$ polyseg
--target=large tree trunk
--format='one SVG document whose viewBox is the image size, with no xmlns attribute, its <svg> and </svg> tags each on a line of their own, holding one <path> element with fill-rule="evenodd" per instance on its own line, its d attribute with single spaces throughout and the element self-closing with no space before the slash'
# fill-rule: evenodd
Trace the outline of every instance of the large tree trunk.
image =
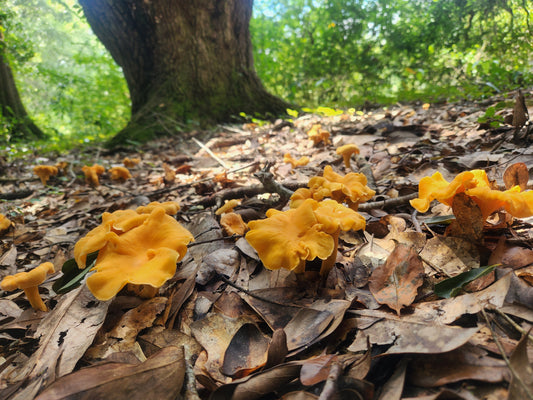
<svg viewBox="0 0 533 400">
<path fill-rule="evenodd" d="M 128 138 L 138 140 L 171 133 L 180 124 L 196 121 L 209 123 L 227 121 L 241 112 L 251 115 L 276 115 L 284 112 L 288 104 L 267 92 L 262 85 L 254 70 L 249 26 L 253 0 L 79 0 L 89 23 L 97 36 L 122 68 L 129 88 L 132 105 L 132 116 L 129 125 L 114 138 L 114 144 Z"/>
<path fill-rule="evenodd" d="M 0 114 L 1 124 L 7 127 L 8 138 L 0 138 L 0 140 L 13 139 L 17 140 L 21 139 L 25 140 L 45 137 L 44 133 L 37 127 L 29 117 L 23 105 L 18 91 L 16 87 L 13 75 L 9 64 L 5 56 L 5 44 L 0 30 Z"/>
</svg>

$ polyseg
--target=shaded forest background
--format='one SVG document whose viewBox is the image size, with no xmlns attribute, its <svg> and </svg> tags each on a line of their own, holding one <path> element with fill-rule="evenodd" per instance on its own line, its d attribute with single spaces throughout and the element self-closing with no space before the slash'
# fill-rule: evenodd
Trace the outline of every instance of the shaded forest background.
<svg viewBox="0 0 533 400">
<path fill-rule="evenodd" d="M 254 2 L 254 14 L 251 26 L 255 65 L 258 74 L 269 91 L 294 104 L 314 110 L 318 107 L 345 108 L 419 100 L 425 102 L 452 101 L 462 99 L 479 99 L 501 91 L 530 86 L 533 82 L 531 0 L 441 0 L 437 1 L 377 0 L 263 0 Z M 73 144 L 107 139 L 121 129 L 130 118 L 128 91 L 121 71 L 90 29 L 77 2 L 70 0 L 3 0 L 0 18 L 8 56 L 24 104 L 35 123 L 50 136 L 46 145 L 60 149 Z M 9 143 L 9 119 L 1 118 L 0 123 L 0 142 Z M 30 147 L 13 146 L 9 151 L 18 153 Z M 254 118 L 253 114 L 235 117 Z"/>
</svg>

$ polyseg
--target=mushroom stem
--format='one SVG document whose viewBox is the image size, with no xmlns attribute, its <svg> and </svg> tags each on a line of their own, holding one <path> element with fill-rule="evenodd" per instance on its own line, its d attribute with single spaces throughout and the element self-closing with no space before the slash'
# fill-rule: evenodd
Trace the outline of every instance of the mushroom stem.
<svg viewBox="0 0 533 400">
<path fill-rule="evenodd" d="M 305 272 L 306 259 L 301 259 L 297 267 L 293 269 L 293 272 L 296 274 L 301 274 Z"/>
<path fill-rule="evenodd" d="M 45 312 L 48 310 L 46 305 L 44 303 L 40 296 L 38 286 L 33 286 L 23 289 L 25 294 L 31 305 L 33 309 L 40 310 Z"/>
<path fill-rule="evenodd" d="M 344 163 L 344 164 L 347 169 L 351 169 L 351 164 L 350 160 L 351 158 L 351 154 L 344 154 L 342 155 Z"/>
<path fill-rule="evenodd" d="M 340 228 L 339 228 L 330 236 L 333 238 L 334 242 L 334 248 L 332 253 L 326 259 L 322 261 L 320 272 L 320 275 L 326 277 L 329 273 L 335 264 L 336 258 L 337 258 L 338 242 L 340 232 Z"/>
</svg>

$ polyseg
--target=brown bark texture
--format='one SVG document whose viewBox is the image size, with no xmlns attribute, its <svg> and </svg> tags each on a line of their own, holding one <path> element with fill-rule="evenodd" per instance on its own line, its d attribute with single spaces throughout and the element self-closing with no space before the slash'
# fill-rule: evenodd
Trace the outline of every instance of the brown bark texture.
<svg viewBox="0 0 533 400">
<path fill-rule="evenodd" d="M 4 141 L 14 139 L 32 139 L 45 137 L 44 133 L 35 125 L 28 115 L 22 102 L 18 91 L 15 82 L 11 68 L 5 56 L 5 44 L 0 32 L 0 122 L 7 127 L 8 138 L 0 138 Z"/>
<path fill-rule="evenodd" d="M 195 121 L 212 123 L 227 121 L 241 112 L 251 115 L 273 116 L 284 113 L 288 104 L 267 92 L 254 71 L 251 40 L 249 26 L 253 4 L 253 0 L 79 0 L 88 21 L 97 36 L 122 68 L 129 88 L 132 105 L 132 116 L 129 124 L 115 139 L 142 139 L 170 133 L 178 125 Z"/>
</svg>

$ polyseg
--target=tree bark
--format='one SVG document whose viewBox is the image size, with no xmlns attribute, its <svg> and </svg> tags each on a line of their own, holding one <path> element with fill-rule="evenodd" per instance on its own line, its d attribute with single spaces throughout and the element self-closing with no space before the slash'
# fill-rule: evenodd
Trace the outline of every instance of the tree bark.
<svg viewBox="0 0 533 400">
<path fill-rule="evenodd" d="M 21 139 L 26 140 L 31 139 L 44 138 L 45 134 L 35 125 L 28 115 L 24 107 L 17 89 L 11 68 L 5 56 L 5 51 L 6 47 L 0 30 L 0 122 L 5 125 L 8 137 L 6 138 L 0 138 L 2 140 Z"/>
<path fill-rule="evenodd" d="M 131 123 L 112 140 L 113 145 L 127 139 L 142 140 L 175 132 L 178 126 L 192 122 L 209 123 L 228 121 L 242 112 L 251 115 L 272 116 L 284 113 L 288 104 L 267 92 L 254 71 L 249 25 L 252 11 L 253 0 L 79 0 L 88 21 L 97 36 L 122 68 L 130 91 L 132 110 Z"/>
</svg>

